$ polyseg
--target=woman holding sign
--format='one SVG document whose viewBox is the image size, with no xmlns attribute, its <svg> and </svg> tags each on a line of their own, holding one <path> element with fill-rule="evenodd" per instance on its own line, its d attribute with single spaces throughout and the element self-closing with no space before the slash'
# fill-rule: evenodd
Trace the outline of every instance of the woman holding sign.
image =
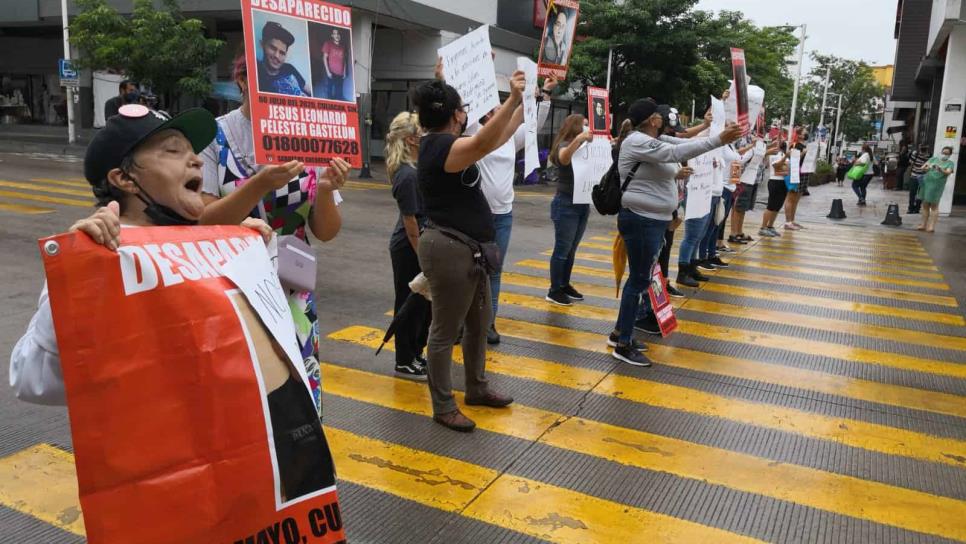
<svg viewBox="0 0 966 544">
<path fill-rule="evenodd" d="M 676 143 L 659 140 L 665 119 L 658 111 L 658 106 L 652 99 L 642 99 L 634 102 L 629 109 L 629 116 L 636 130 L 621 144 L 618 166 L 621 179 L 632 178 L 622 198 L 622 207 L 618 216 L 618 227 L 626 245 L 630 272 L 622 293 L 620 309 L 615 331 L 608 343 L 614 345 L 613 358 L 635 366 L 650 366 L 650 361 L 642 354 L 633 341 L 633 331 L 639 324 L 645 331 L 661 333 L 653 311 L 648 311 L 642 323 L 635 323 L 642 296 L 650 284 L 652 267 L 657 258 L 669 223 L 678 205 L 678 191 L 676 179 L 680 163 L 737 140 L 743 130 L 732 122 L 719 135 Z M 643 304 L 651 305 L 646 296 Z"/>
<path fill-rule="evenodd" d="M 250 104 L 247 81 L 248 75 L 245 57 L 240 55 L 234 62 L 233 77 L 241 92 L 242 100 L 240 107 L 217 119 L 216 139 L 200 154 L 204 162 L 203 193 L 206 205 L 201 224 L 236 224 L 246 217 L 256 217 L 265 220 L 280 236 L 293 235 L 307 244 L 309 231 L 322 242 L 334 239 L 341 227 L 341 217 L 337 206 L 341 199 L 337 190 L 344 185 L 350 164 L 335 158 L 328 169 L 305 169 L 302 163 L 294 161 L 279 165 L 255 165 Z M 290 289 L 289 302 L 300 346 L 320 417 L 321 413 L 321 380 L 318 349 L 318 317 L 313 290 Z"/>
<path fill-rule="evenodd" d="M 513 403 L 513 398 L 493 392 L 485 377 L 486 335 L 492 320 L 488 274 L 499 268 L 499 249 L 495 241 L 495 230 L 491 211 L 481 187 L 481 173 L 475 163 L 501 146 L 512 137 L 523 120 L 522 95 L 526 82 L 524 73 L 517 70 L 510 79 L 510 95 L 493 117 L 474 136 L 462 137 L 468 124 L 466 106 L 456 89 L 441 81 L 432 81 L 415 89 L 412 96 L 420 121 L 426 132 L 420 143 L 418 163 L 418 182 L 423 198 L 424 212 L 428 220 L 418 248 L 419 263 L 429 282 L 432 299 L 432 320 L 428 343 L 428 375 L 435 422 L 456 431 L 471 432 L 476 424 L 458 410 L 452 391 L 451 376 L 453 345 L 459 333 L 460 325 L 465 323 L 462 342 L 466 382 L 465 404 L 501 408 Z"/>
</svg>

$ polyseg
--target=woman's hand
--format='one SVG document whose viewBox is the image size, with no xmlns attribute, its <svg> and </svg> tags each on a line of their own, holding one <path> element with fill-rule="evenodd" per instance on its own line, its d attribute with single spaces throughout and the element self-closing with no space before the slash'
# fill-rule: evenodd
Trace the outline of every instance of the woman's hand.
<svg viewBox="0 0 966 544">
<path fill-rule="evenodd" d="M 594 134 L 588 130 L 581 133 L 575 137 L 575 141 L 577 141 L 582 144 L 583 143 L 588 143 L 592 141 L 594 137 Z"/>
<path fill-rule="evenodd" d="M 116 201 L 112 201 L 105 206 L 100 208 L 92 215 L 76 222 L 70 227 L 69 232 L 79 231 L 85 233 L 97 243 L 102 245 L 116 252 L 119 245 L 120 226 L 119 215 L 119 205 Z"/>
<path fill-rule="evenodd" d="M 548 95 L 552 94 L 553 90 L 558 86 L 559 82 L 555 77 L 549 75 L 545 80 L 543 85 L 541 89 L 543 93 Z"/>
<path fill-rule="evenodd" d="M 304 163 L 297 161 L 292 161 L 278 165 L 270 165 L 265 167 L 253 176 L 250 181 L 260 184 L 265 192 L 278 190 L 285 186 L 292 179 L 301 174 L 304 170 Z"/>
<path fill-rule="evenodd" d="M 510 96 L 508 101 L 512 102 L 513 105 L 517 104 L 521 101 L 526 84 L 526 78 L 523 71 L 518 70 L 513 73 L 510 79 Z"/>
<path fill-rule="evenodd" d="M 690 167 L 683 167 L 676 173 L 676 179 L 680 180 L 684 180 L 690 177 L 693 173 L 693 169 Z"/>
<path fill-rule="evenodd" d="M 240 226 L 252 229 L 258 232 L 261 236 L 266 244 L 268 244 L 274 234 L 273 230 L 266 222 L 261 219 L 249 217 L 241 222 Z"/>
<path fill-rule="evenodd" d="M 331 192 L 342 188 L 346 182 L 348 173 L 351 167 L 349 163 L 340 158 L 333 158 L 325 172 L 319 180 L 318 186 L 318 190 Z"/>
<path fill-rule="evenodd" d="M 728 144 L 738 140 L 742 135 L 742 130 L 740 126 L 733 122 L 727 124 L 725 129 L 720 133 L 720 137 L 723 144 Z"/>
</svg>

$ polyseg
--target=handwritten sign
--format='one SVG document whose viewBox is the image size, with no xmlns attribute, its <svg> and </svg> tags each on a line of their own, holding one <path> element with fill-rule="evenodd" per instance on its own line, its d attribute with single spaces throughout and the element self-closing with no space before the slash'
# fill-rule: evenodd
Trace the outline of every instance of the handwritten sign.
<svg viewBox="0 0 966 544">
<path fill-rule="evenodd" d="M 573 204 L 590 204 L 592 199 L 591 195 L 593 189 L 610 168 L 613 162 L 610 143 L 607 137 L 595 137 L 590 143 L 583 144 L 574 154 L 572 158 L 572 164 L 574 172 L 574 183 Z"/>
<path fill-rule="evenodd" d="M 694 171 L 688 180 L 687 187 L 686 214 L 685 219 L 699 219 L 709 214 L 711 210 L 712 191 L 714 183 L 714 159 L 713 154 L 707 153 L 688 161 L 688 166 Z"/>
<path fill-rule="evenodd" d="M 519 57 L 517 63 L 518 70 L 523 71 L 526 78 L 526 85 L 523 95 L 525 141 L 525 163 L 523 175 L 524 179 L 540 166 L 537 136 L 537 114 L 536 91 L 538 79 L 537 72 L 537 64 L 525 57 Z"/>
<path fill-rule="evenodd" d="M 500 104 L 497 85 L 496 74 L 489 35 L 489 27 L 484 25 L 439 49 L 438 54 L 442 61 L 445 80 L 458 91 L 463 102 L 468 105 L 467 111 L 469 119 L 474 120 L 481 118 Z"/>
<path fill-rule="evenodd" d="M 801 151 L 797 149 L 793 149 L 787 162 L 789 170 L 789 184 L 796 185 L 800 184 L 800 173 Z"/>
<path fill-rule="evenodd" d="M 801 167 L 801 174 L 810 174 L 816 172 L 817 161 L 819 154 L 819 145 L 817 141 L 808 144 L 806 148 L 806 152 L 804 160 Z"/>
<path fill-rule="evenodd" d="M 741 183 L 747 185 L 756 185 L 757 182 L 758 172 L 765 157 L 766 149 L 764 142 L 758 141 L 755 145 L 752 157 L 742 173 L 740 179 Z"/>
<path fill-rule="evenodd" d="M 724 102 L 717 98 L 712 96 L 711 101 L 713 119 L 710 128 L 710 133 L 712 136 L 720 134 L 724 130 L 726 122 L 726 114 Z"/>
</svg>

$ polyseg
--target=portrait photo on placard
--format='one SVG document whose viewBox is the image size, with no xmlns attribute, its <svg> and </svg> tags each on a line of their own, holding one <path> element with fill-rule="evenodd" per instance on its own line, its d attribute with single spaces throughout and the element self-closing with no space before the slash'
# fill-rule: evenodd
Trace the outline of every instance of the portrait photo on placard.
<svg viewBox="0 0 966 544">
<path fill-rule="evenodd" d="M 242 294 L 229 295 L 248 338 L 256 373 L 264 392 L 263 407 L 268 435 L 275 478 L 277 504 L 283 505 L 304 497 L 313 496 L 335 485 L 332 461 L 314 404 L 304 382 L 292 369 L 285 354 L 263 325 L 255 311 Z"/>
<path fill-rule="evenodd" d="M 312 88 L 314 97 L 329 100 L 351 102 L 356 102 L 353 73 L 353 63 L 351 41 L 351 29 L 310 22 L 308 28 L 312 69 Z"/>
<path fill-rule="evenodd" d="M 253 10 L 252 22 L 255 36 L 258 43 L 256 47 L 258 90 L 264 93 L 271 93 L 292 96 L 312 96 L 312 90 L 309 83 L 310 69 L 308 34 L 304 20 L 257 10 Z"/>
<path fill-rule="evenodd" d="M 546 27 L 544 31 L 544 39 L 542 63 L 564 66 L 568 64 L 569 56 L 573 43 L 577 14 L 575 9 L 559 5 L 555 5 L 549 13 Z"/>
<path fill-rule="evenodd" d="M 608 114 L 607 110 L 606 99 L 602 97 L 596 97 L 592 99 L 593 105 L 593 111 L 591 112 L 592 122 L 592 130 L 595 132 L 607 131 L 607 118 Z"/>
</svg>

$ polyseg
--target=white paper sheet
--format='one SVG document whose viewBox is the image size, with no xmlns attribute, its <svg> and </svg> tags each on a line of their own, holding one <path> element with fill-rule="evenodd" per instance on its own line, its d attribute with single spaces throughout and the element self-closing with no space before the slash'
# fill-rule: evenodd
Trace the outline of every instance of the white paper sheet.
<svg viewBox="0 0 966 544">
<path fill-rule="evenodd" d="M 536 91 L 538 79 L 537 72 L 537 64 L 528 58 L 519 57 L 517 61 L 518 69 L 524 72 L 526 79 L 526 86 L 523 97 L 525 140 L 525 163 L 523 177 L 525 178 L 540 166 L 539 159 L 539 152 L 537 138 L 537 114 Z"/>
<path fill-rule="evenodd" d="M 477 120 L 499 105 L 499 98 L 495 68 L 492 56 L 492 49 L 489 36 L 489 27 L 485 25 L 438 49 L 438 55 L 442 58 L 445 81 L 458 91 L 464 103 L 468 105 L 468 115 L 470 120 Z"/>
<path fill-rule="evenodd" d="M 597 136 L 589 143 L 585 143 L 573 154 L 572 161 L 575 181 L 574 185 L 573 204 L 588 204 L 592 202 L 592 190 L 600 181 L 603 175 L 607 173 L 613 162 L 609 138 Z"/>
</svg>

